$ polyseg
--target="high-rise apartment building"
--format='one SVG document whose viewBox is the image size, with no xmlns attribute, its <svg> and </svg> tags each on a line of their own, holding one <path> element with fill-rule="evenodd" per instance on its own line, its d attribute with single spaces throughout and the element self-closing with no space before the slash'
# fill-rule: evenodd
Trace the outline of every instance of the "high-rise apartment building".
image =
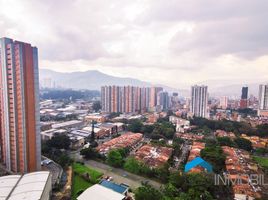
<svg viewBox="0 0 268 200">
<path fill-rule="evenodd" d="M 192 86 L 191 91 L 191 104 L 190 109 L 192 114 L 197 117 L 202 117 L 206 118 L 208 115 L 207 105 L 208 103 L 208 90 L 207 86 L 200 86 L 194 85 L 196 86 Z"/>
<path fill-rule="evenodd" d="M 242 87 L 242 91 L 240 103 L 240 108 L 243 109 L 247 108 L 248 106 L 248 87 Z"/>
<path fill-rule="evenodd" d="M 7 38 L 1 38 L 0 41 L 0 118 L 0 141 L 1 161 L 6 167 L 10 171 L 23 173 L 40 170 L 41 156 L 40 121 L 39 98 L 38 58 L 38 52 L 36 47 L 33 47 L 29 44 L 12 40 Z"/>
<path fill-rule="evenodd" d="M 228 107 L 228 97 L 226 96 L 222 96 L 220 99 L 220 108 L 225 109 Z"/>
<path fill-rule="evenodd" d="M 148 110 L 151 104 L 151 93 L 152 89 L 150 88 L 143 88 L 131 86 L 102 86 L 101 89 L 101 100 L 102 110 L 105 112 L 118 112 L 127 113 L 140 112 L 144 112 Z M 157 96 L 153 95 L 154 102 L 155 101 L 157 101 Z M 157 89 L 155 90 L 154 88 L 154 92 L 158 90 Z M 157 103 L 158 102 L 155 102 L 155 107 Z"/>
<path fill-rule="evenodd" d="M 157 106 L 161 107 L 160 108 L 160 110 L 168 110 L 170 103 L 170 99 L 168 93 L 169 92 L 165 92 L 161 91 L 159 93 L 158 91 L 157 98 Z"/>
<path fill-rule="evenodd" d="M 149 106 L 151 110 L 153 110 L 157 104 L 157 96 L 158 92 L 163 91 L 163 88 L 161 87 L 151 87 L 150 92 L 150 104 Z"/>
<path fill-rule="evenodd" d="M 268 116 L 268 84 L 264 85 L 260 85 L 259 88 L 259 104 L 258 115 L 261 116 Z"/>
</svg>

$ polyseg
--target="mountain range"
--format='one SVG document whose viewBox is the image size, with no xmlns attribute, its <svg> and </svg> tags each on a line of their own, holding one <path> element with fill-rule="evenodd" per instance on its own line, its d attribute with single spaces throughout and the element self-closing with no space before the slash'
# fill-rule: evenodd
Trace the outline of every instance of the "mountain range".
<svg viewBox="0 0 268 200">
<path fill-rule="evenodd" d="M 101 86 L 106 85 L 117 85 L 121 86 L 128 85 L 138 86 L 142 87 L 159 86 L 163 87 L 165 91 L 172 92 L 178 92 L 180 96 L 189 96 L 190 92 L 190 87 L 188 90 L 179 87 L 175 88 L 159 84 L 154 84 L 136 79 L 132 78 L 125 78 L 112 76 L 101 72 L 97 70 L 92 70 L 81 72 L 73 72 L 69 73 L 57 72 L 52 70 L 46 69 L 40 69 L 39 73 L 40 77 L 40 84 L 43 85 L 45 80 L 51 80 L 51 84 L 55 84 L 57 87 L 66 88 L 79 89 L 100 90 Z M 229 96 L 241 96 L 241 89 L 245 84 L 240 83 L 230 84 L 236 82 L 233 80 L 226 81 L 214 80 L 208 80 L 198 84 L 208 85 L 209 89 L 210 96 L 220 96 L 224 95 Z M 258 89 L 259 85 L 265 82 L 261 82 L 259 83 L 250 83 L 246 85 L 249 87 L 249 94 L 258 95 Z"/>
</svg>

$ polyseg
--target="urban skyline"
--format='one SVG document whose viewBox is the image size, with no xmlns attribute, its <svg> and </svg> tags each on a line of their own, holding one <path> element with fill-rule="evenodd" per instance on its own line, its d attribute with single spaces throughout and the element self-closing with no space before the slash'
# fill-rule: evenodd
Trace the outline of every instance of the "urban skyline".
<svg viewBox="0 0 268 200">
<path fill-rule="evenodd" d="M 0 199 L 11 200 L 61 200 L 65 199 L 80 200 L 184 200 L 188 199 L 213 200 L 253 200 L 268 199 L 268 39 L 268 1 L 236 0 L 217 1 L 213 0 L 134 0 L 130 1 L 120 0 L 109 1 L 103 0 L 46 0 L 0 0 L 0 188 Z"/>
<path fill-rule="evenodd" d="M 188 88 L 192 85 L 201 83 L 205 81 L 218 81 L 226 84 L 226 82 L 233 84 L 240 83 L 264 82 L 268 80 L 267 55 L 267 45 L 265 24 L 260 25 L 260 22 L 265 22 L 267 2 L 262 0 L 256 2 L 248 0 L 244 1 L 239 0 L 234 3 L 229 1 L 218 3 L 209 0 L 205 0 L 202 4 L 192 0 L 177 2 L 173 1 L 166 4 L 163 0 L 155 1 L 150 0 L 127 3 L 123 1 L 107 2 L 101 0 L 97 2 L 77 1 L 66 1 L 63 7 L 61 2 L 48 1 L 44 2 L 40 1 L 33 2 L 29 0 L 23 1 L 12 0 L 7 3 L 3 0 L 0 3 L 1 9 L 0 13 L 1 17 L 0 30 L 0 35 L 36 44 L 40 50 L 40 68 L 46 68 L 64 72 L 94 70 L 99 70 L 108 74 L 123 77 L 131 77 L 151 82 L 164 84 L 174 88 L 180 87 Z"/>
<path fill-rule="evenodd" d="M 169 109 L 170 101 L 168 93 L 163 91 L 163 88 L 159 87 L 147 87 L 125 86 L 116 86 L 101 86 L 101 104 L 103 112 L 112 113 L 119 113 L 117 112 L 125 113 L 129 113 L 142 112 L 142 113 L 150 111 L 160 111 Z"/>
</svg>

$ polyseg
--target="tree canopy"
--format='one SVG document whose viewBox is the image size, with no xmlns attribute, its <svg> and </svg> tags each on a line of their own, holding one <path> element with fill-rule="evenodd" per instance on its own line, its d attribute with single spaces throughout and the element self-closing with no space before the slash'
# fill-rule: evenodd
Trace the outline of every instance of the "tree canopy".
<svg viewBox="0 0 268 200">
<path fill-rule="evenodd" d="M 112 166 L 117 167 L 121 167 L 123 165 L 124 161 L 124 160 L 120 152 L 121 151 L 116 150 L 112 150 L 108 153 L 107 160 L 108 164 L 110 164 Z"/>
</svg>

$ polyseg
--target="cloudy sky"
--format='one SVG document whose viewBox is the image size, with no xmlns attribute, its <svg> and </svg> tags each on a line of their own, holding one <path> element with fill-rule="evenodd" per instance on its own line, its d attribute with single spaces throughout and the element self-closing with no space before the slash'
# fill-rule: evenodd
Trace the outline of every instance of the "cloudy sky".
<svg viewBox="0 0 268 200">
<path fill-rule="evenodd" d="M 191 84 L 207 81 L 218 81 L 234 83 L 248 83 L 268 80 L 268 0 L 262 0 L 116 0 L 4 0 L 0 0 L 0 35 L 32 43 L 39 48 L 40 68 L 47 68 L 62 72 L 83 71 L 96 69 L 108 74 L 124 77 L 132 77 L 151 82 L 164 84 L 174 87 L 187 87 Z"/>
</svg>

